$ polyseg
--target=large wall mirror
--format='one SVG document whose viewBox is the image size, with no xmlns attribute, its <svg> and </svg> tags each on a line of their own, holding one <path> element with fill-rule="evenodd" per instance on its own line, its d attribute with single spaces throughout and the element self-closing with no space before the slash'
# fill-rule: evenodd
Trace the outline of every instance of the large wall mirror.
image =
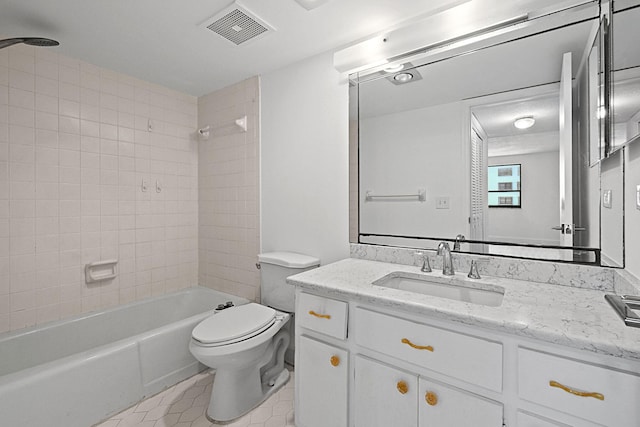
<svg viewBox="0 0 640 427">
<path fill-rule="evenodd" d="M 603 13 L 597 1 L 571 9 L 503 28 L 413 57 L 396 59 L 387 67 L 380 66 L 350 76 L 352 180 L 351 214 L 351 242 L 434 249 L 440 240 L 461 240 L 460 251 L 615 266 L 624 266 L 623 229 L 624 150 L 612 150 L 608 129 L 609 87 L 608 44 L 610 13 Z"/>
</svg>

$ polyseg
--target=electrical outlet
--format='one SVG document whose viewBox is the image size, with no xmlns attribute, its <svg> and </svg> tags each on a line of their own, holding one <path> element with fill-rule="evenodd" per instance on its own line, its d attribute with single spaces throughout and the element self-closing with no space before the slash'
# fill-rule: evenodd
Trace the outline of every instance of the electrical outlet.
<svg viewBox="0 0 640 427">
<path fill-rule="evenodd" d="M 449 197 L 436 197 L 436 209 L 449 209 L 450 205 L 449 201 Z"/>
</svg>

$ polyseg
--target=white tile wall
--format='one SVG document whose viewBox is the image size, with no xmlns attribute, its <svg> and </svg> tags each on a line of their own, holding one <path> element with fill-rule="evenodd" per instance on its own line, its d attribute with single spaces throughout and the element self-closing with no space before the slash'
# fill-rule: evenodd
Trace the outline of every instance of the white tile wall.
<svg viewBox="0 0 640 427">
<path fill-rule="evenodd" d="M 260 246 L 259 213 L 259 79 L 255 77 L 198 99 L 198 123 L 200 127 L 209 125 L 211 129 L 209 139 L 200 141 L 199 146 L 199 281 L 201 285 L 257 301 L 261 298 L 259 293 L 260 277 L 255 265 Z M 234 125 L 234 120 L 246 115 L 248 131 L 244 132 Z"/>
<path fill-rule="evenodd" d="M 197 124 L 197 102 L 196 98 L 57 54 L 54 49 L 39 49 L 24 45 L 0 50 L 0 333 L 119 304 L 197 284 L 198 248 L 198 149 L 193 134 Z M 108 258 L 119 258 L 119 277 L 112 282 L 86 286 L 83 275 L 83 264 Z M 143 179 L 147 182 L 147 192 L 140 191 Z"/>
</svg>

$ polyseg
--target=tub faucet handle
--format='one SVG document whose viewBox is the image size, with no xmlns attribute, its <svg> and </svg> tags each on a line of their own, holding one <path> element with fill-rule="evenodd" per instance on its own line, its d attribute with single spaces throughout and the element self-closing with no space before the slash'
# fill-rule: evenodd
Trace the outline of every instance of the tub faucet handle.
<svg viewBox="0 0 640 427">
<path fill-rule="evenodd" d="M 479 274 L 476 260 L 472 260 L 470 270 L 467 276 L 468 278 L 475 279 L 480 279 L 481 277 Z"/>
</svg>

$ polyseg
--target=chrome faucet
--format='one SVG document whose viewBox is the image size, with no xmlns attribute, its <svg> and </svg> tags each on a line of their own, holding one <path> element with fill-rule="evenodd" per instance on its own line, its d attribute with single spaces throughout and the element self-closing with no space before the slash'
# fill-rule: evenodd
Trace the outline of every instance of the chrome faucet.
<svg viewBox="0 0 640 427">
<path fill-rule="evenodd" d="M 461 234 L 458 234 L 455 239 L 453 250 L 454 251 L 460 251 L 461 246 L 460 245 L 462 241 L 465 241 L 465 236 Z"/>
<path fill-rule="evenodd" d="M 440 242 L 437 249 L 437 255 L 442 256 L 443 258 L 443 272 L 442 270 L 443 275 L 452 276 L 455 274 L 451 254 L 450 247 L 447 242 Z"/>
</svg>

